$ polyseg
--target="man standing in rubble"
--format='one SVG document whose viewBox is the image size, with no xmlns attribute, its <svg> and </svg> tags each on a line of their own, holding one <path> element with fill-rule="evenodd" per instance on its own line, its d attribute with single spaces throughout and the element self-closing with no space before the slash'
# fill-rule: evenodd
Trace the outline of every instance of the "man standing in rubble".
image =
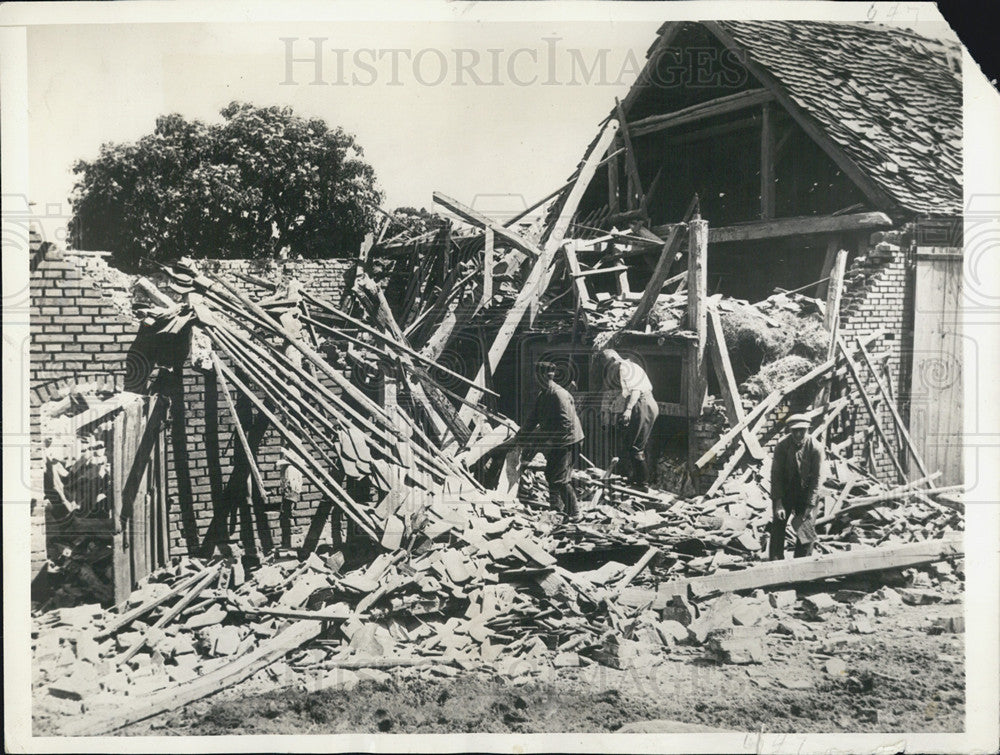
<svg viewBox="0 0 1000 755">
<path fill-rule="evenodd" d="M 552 507 L 563 514 L 565 522 L 574 521 L 579 516 L 577 501 L 571 482 L 573 470 L 579 459 L 584 433 L 576 411 L 574 399 L 570 393 L 556 382 L 557 366 L 550 362 L 539 362 L 538 375 L 542 385 L 528 418 L 517 437 L 522 444 L 542 451 L 546 460 L 545 475 Z"/>
<path fill-rule="evenodd" d="M 791 513 L 791 524 L 796 537 L 794 558 L 811 556 L 816 536 L 815 524 L 818 491 L 823 483 L 824 467 L 824 450 L 808 433 L 811 423 L 804 414 L 794 414 L 787 419 L 786 426 L 789 432 L 776 446 L 772 460 L 771 477 L 771 494 L 773 510 L 769 556 L 771 560 L 783 559 L 787 518 Z"/>
<path fill-rule="evenodd" d="M 605 423 L 610 429 L 613 422 L 617 423 L 621 436 L 619 452 L 620 464 L 630 486 L 642 491 L 648 490 L 649 474 L 646 451 L 653 426 L 658 416 L 659 410 L 648 375 L 637 363 L 623 357 L 615 350 L 607 349 L 602 352 L 606 389 L 602 406 Z"/>
</svg>

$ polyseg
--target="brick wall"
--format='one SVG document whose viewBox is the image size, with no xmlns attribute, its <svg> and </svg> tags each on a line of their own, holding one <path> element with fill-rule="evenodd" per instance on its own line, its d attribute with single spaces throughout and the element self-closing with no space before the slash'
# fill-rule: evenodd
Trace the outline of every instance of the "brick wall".
<svg viewBox="0 0 1000 755">
<path fill-rule="evenodd" d="M 847 272 L 840 321 L 841 332 L 848 347 L 854 347 L 856 339 L 883 329 L 888 334 L 866 347 L 871 355 L 888 352 L 889 388 L 905 422 L 907 415 L 906 403 L 909 381 L 908 355 L 912 352 L 913 281 L 912 258 L 909 248 L 909 239 L 899 232 L 879 233 L 872 235 L 869 243 L 852 262 Z M 888 447 L 872 431 L 872 423 L 863 402 L 852 381 L 847 384 L 854 394 L 851 410 L 854 416 L 853 457 L 865 461 L 871 456 L 870 472 L 889 484 L 898 480 L 892 458 L 901 455 L 893 434 L 894 421 L 886 402 L 879 400 L 879 390 L 863 360 L 858 359 L 859 372 L 866 387 L 865 393 L 878 403 L 879 423 L 891 441 Z M 880 374 L 885 385 L 885 376 Z"/>
<path fill-rule="evenodd" d="M 131 293 L 134 279 L 108 266 L 100 254 L 60 251 L 51 244 L 35 244 L 32 249 L 30 347 L 32 462 L 32 489 L 41 500 L 42 454 L 39 407 L 46 401 L 59 399 L 75 387 L 88 386 L 99 391 L 138 390 L 148 366 L 141 357 L 128 355 L 140 323 L 131 313 Z M 199 548 L 212 519 L 213 503 L 217 503 L 232 471 L 235 439 L 232 421 L 215 380 L 188 363 L 183 368 L 183 401 L 173 401 L 168 448 L 168 485 L 172 554 L 186 553 Z M 270 280 L 295 277 L 312 292 L 338 303 L 343 292 L 345 272 L 354 266 L 350 260 L 200 261 L 201 269 L 214 272 L 255 297 L 270 292 L 241 280 L 235 273 L 255 275 Z M 274 431 L 268 431 L 261 442 L 260 467 L 267 488 L 275 491 L 279 478 L 280 439 Z M 295 540 L 300 542 L 321 497 L 307 483 L 295 517 Z M 277 542 L 277 512 L 257 512 L 266 518 Z M 37 557 L 44 558 L 44 536 Z M 254 525 L 259 541 L 263 528 Z"/>
<path fill-rule="evenodd" d="M 174 407 L 169 447 L 168 484 L 171 500 L 171 553 L 195 552 L 203 543 L 217 505 L 223 501 L 223 494 L 232 474 L 235 447 L 239 442 L 234 433 L 234 425 L 223 395 L 212 374 L 200 370 L 188 363 L 183 369 L 183 405 Z M 354 262 L 340 259 L 318 260 L 206 260 L 198 262 L 200 269 L 214 273 L 255 299 L 272 292 L 240 278 L 238 274 L 255 276 L 271 281 L 295 278 L 311 292 L 338 304 L 343 291 L 345 273 L 354 267 Z M 270 501 L 277 503 L 280 499 L 275 495 L 280 479 L 281 438 L 275 430 L 267 429 L 260 443 L 257 461 Z M 321 500 L 321 494 L 307 481 L 299 504 L 294 510 L 293 545 L 300 545 Z M 251 509 L 250 522 L 259 545 L 269 532 L 279 545 L 278 511 L 264 511 L 259 506 Z M 237 517 L 234 539 L 238 539 L 243 520 L 242 514 Z M 232 399 L 236 401 L 236 394 L 230 386 Z"/>
</svg>

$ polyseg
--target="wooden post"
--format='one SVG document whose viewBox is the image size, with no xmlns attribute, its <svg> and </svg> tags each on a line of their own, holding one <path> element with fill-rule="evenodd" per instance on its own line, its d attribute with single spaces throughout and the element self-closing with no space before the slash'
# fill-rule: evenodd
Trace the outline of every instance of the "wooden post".
<svg viewBox="0 0 1000 755">
<path fill-rule="evenodd" d="M 687 308 L 688 328 L 697 334 L 688 363 L 689 374 L 687 403 L 689 416 L 696 417 L 701 413 L 707 387 L 706 383 L 705 356 L 707 333 L 707 253 L 708 223 L 697 216 L 688 225 L 688 263 L 687 280 L 688 302 Z"/>
<path fill-rule="evenodd" d="M 843 288 L 843 280 L 846 266 L 847 250 L 841 250 L 836 253 L 836 257 L 829 274 L 829 287 L 824 318 L 824 326 L 830 334 L 830 339 L 828 344 L 827 359 L 832 359 L 836 352 L 839 324 L 839 313 Z M 826 402 L 830 394 L 832 380 L 832 379 L 823 385 L 813 405 L 818 406 Z"/>
<path fill-rule="evenodd" d="M 494 231 L 492 227 L 486 227 L 484 241 L 483 284 L 481 300 L 481 306 L 488 306 L 493 296 L 493 279 L 494 257 Z"/>
<path fill-rule="evenodd" d="M 732 426 L 740 425 L 745 417 L 740 396 L 730 360 L 719 312 L 712 306 L 708 313 L 710 352 L 721 392 L 729 414 Z M 741 433 L 747 449 L 755 459 L 762 460 L 765 454 L 757 438 L 748 428 L 744 427 Z"/>
<path fill-rule="evenodd" d="M 760 182 L 761 219 L 765 220 L 773 218 L 775 214 L 776 197 L 775 184 L 775 137 L 773 105 L 769 102 L 765 102 L 762 106 L 762 120 L 760 156 Z"/>
<path fill-rule="evenodd" d="M 608 171 L 608 202 L 609 208 L 612 214 L 617 214 L 620 210 L 620 198 L 619 175 L 620 166 L 617 158 L 608 161 L 607 169 Z M 615 145 L 609 149 L 609 156 L 617 151 L 618 145 L 617 139 Z"/>
<path fill-rule="evenodd" d="M 816 294 L 816 298 L 822 299 L 826 299 L 830 290 L 831 276 L 833 271 L 837 253 L 841 245 L 841 238 L 838 234 L 829 238 L 823 264 L 821 270 L 819 277 L 820 281 L 817 285 Z"/>
<path fill-rule="evenodd" d="M 627 172 L 627 209 L 632 210 L 636 209 L 644 197 L 635 154 L 621 102 L 616 97 L 616 108 L 621 128 L 621 135 L 626 149 L 625 160 Z"/>
<path fill-rule="evenodd" d="M 562 246 L 573 283 L 575 291 L 576 303 L 576 308 L 579 309 L 590 303 L 589 295 L 579 262 L 575 252 L 575 248 L 572 241 L 567 241 Z"/>
</svg>

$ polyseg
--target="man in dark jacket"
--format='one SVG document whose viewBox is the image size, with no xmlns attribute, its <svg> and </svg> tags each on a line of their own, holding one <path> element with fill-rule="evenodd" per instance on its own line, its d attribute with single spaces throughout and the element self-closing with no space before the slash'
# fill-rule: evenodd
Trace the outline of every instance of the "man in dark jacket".
<svg viewBox="0 0 1000 755">
<path fill-rule="evenodd" d="M 572 471 L 578 461 L 584 433 L 576 412 L 574 400 L 570 393 L 555 381 L 556 365 L 549 362 L 540 362 L 538 369 L 542 387 L 538 394 L 533 408 L 519 435 L 524 445 L 541 450 L 546 459 L 546 481 L 548 485 L 551 505 L 556 510 L 562 512 L 566 521 L 574 521 L 578 515 L 577 500 L 571 483 Z"/>
<path fill-rule="evenodd" d="M 789 417 L 786 423 L 789 433 L 776 446 L 772 460 L 771 477 L 771 494 L 773 510 L 769 556 L 771 560 L 783 559 L 787 516 L 792 515 L 791 522 L 796 538 L 794 558 L 811 556 L 816 537 L 815 524 L 818 492 L 823 483 L 824 469 L 824 452 L 821 446 L 808 435 L 810 421 L 805 415 L 797 414 Z"/>
</svg>

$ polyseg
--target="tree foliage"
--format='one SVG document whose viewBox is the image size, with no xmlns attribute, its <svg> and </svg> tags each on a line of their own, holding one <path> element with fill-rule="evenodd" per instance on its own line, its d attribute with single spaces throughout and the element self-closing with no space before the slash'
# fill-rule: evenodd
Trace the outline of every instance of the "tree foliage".
<svg viewBox="0 0 1000 755">
<path fill-rule="evenodd" d="M 208 124 L 175 114 L 158 117 L 154 132 L 133 143 L 103 145 L 96 160 L 76 162 L 72 170 L 78 177 L 71 198 L 73 213 L 69 228 L 77 248 L 110 251 L 118 265 L 135 268 L 142 258 L 161 261 L 180 257 L 257 258 L 278 256 L 282 252 L 306 258 L 349 256 L 356 253 L 365 234 L 375 226 L 375 206 L 381 202 L 373 168 L 361 159 L 363 153 L 353 136 L 320 120 L 295 116 L 289 107 L 259 107 L 235 102 L 222 109 L 223 123 Z"/>
</svg>

